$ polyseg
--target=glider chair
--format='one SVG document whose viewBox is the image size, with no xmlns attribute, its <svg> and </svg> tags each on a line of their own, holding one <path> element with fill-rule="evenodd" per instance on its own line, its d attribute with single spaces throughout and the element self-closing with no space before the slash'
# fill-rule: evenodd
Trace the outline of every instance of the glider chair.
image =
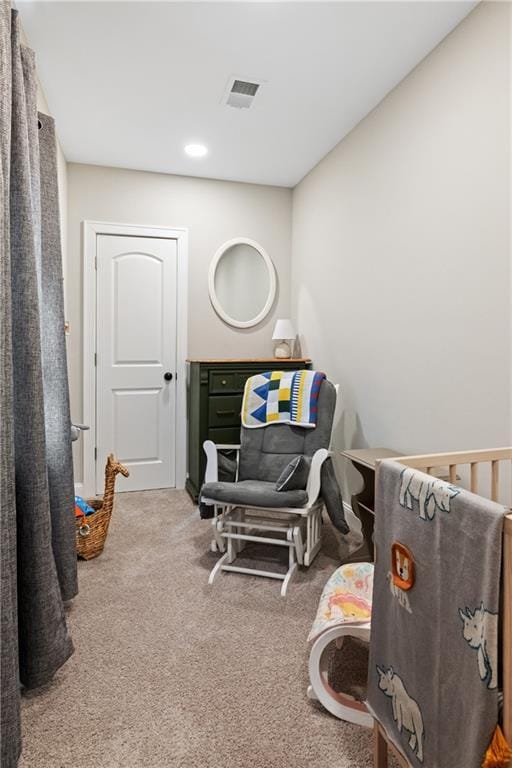
<svg viewBox="0 0 512 768">
<path fill-rule="evenodd" d="M 310 566 L 321 546 L 323 500 L 321 493 L 322 466 L 328 455 L 338 388 L 325 379 L 321 385 L 318 397 L 318 411 L 316 428 L 307 428 L 282 424 L 271 424 L 259 429 L 241 428 L 241 445 L 216 445 L 211 441 L 205 441 L 204 448 L 207 458 L 205 482 L 201 490 L 201 504 L 214 505 L 212 549 L 223 553 L 208 577 L 210 585 L 222 571 L 227 571 L 262 576 L 282 580 L 281 595 L 285 596 L 289 582 L 299 565 Z M 288 548 L 288 568 L 286 572 L 236 565 L 236 559 L 248 541 Z M 276 490 L 276 482 L 291 460 L 301 456 L 305 456 L 309 471 L 305 487 L 294 490 Z M 218 449 L 235 450 L 237 456 L 234 482 L 218 482 Z"/>
</svg>

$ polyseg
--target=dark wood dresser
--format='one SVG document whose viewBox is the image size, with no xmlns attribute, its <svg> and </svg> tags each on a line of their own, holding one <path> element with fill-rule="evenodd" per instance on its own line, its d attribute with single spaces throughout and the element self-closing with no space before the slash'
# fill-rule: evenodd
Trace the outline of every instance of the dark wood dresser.
<svg viewBox="0 0 512 768">
<path fill-rule="evenodd" d="M 271 358 L 265 359 L 209 360 L 188 360 L 189 373 L 188 388 L 188 474 L 186 488 L 195 502 L 204 478 L 206 459 L 203 449 L 203 442 L 208 439 L 218 443 L 238 444 L 240 440 L 240 417 L 243 392 L 246 380 L 252 375 L 272 370 L 294 370 L 311 369 L 312 365 L 310 359 L 282 359 Z"/>
</svg>

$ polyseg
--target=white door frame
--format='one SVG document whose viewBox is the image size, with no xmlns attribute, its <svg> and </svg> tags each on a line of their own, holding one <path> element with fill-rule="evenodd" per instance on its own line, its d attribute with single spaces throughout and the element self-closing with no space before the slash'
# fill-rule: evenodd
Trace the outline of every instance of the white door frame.
<svg viewBox="0 0 512 768">
<path fill-rule="evenodd" d="M 96 487 L 95 479 L 96 465 L 95 457 L 96 439 L 96 368 L 95 364 L 96 346 L 96 259 L 97 237 L 101 235 L 119 235 L 173 239 L 177 241 L 177 324 L 176 357 L 176 488 L 184 489 L 186 477 L 186 443 L 187 439 L 186 386 L 186 362 L 188 331 L 187 324 L 188 270 L 188 230 L 184 228 L 172 228 L 143 225 L 124 224 L 86 220 L 82 221 L 83 264 L 83 312 L 82 321 L 83 343 L 83 390 L 82 403 L 83 423 L 90 426 L 90 430 L 81 433 L 83 456 L 83 483 L 78 485 L 79 492 L 86 496 L 94 496 Z"/>
</svg>

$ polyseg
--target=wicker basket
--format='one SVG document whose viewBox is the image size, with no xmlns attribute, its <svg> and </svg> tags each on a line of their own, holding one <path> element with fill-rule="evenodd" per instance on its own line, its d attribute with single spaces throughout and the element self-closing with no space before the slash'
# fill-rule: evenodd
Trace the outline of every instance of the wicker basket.
<svg viewBox="0 0 512 768">
<path fill-rule="evenodd" d="M 116 474 L 120 473 L 125 477 L 129 477 L 129 471 L 110 454 L 107 460 L 105 471 L 105 489 L 103 499 L 86 500 L 88 504 L 96 511 L 92 514 L 76 518 L 76 546 L 78 557 L 87 560 L 97 557 L 103 550 L 113 509 Z"/>
</svg>

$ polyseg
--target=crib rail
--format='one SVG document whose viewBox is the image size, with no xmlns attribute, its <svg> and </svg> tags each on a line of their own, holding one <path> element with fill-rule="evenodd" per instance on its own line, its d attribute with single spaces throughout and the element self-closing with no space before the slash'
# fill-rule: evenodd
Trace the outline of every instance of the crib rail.
<svg viewBox="0 0 512 768">
<path fill-rule="evenodd" d="M 464 451 L 448 453 L 440 453 L 400 457 L 395 460 L 407 466 L 421 470 L 429 474 L 435 474 L 434 470 L 440 467 L 448 467 L 450 482 L 456 482 L 458 468 L 464 465 L 469 465 L 470 471 L 470 490 L 474 493 L 479 493 L 479 469 L 481 464 L 490 464 L 491 470 L 491 489 L 490 498 L 494 501 L 499 501 L 499 490 L 500 462 L 509 461 L 512 465 L 512 447 L 510 448 L 490 449 L 474 451 Z"/>
<path fill-rule="evenodd" d="M 469 488 L 474 493 L 479 493 L 480 469 L 483 464 L 490 466 L 490 493 L 481 492 L 481 495 L 488 496 L 494 501 L 500 502 L 500 468 L 505 461 L 512 465 L 512 447 L 504 448 L 398 457 L 396 461 L 407 466 L 435 475 L 437 470 L 448 467 L 450 481 L 455 484 L 459 468 L 469 466 Z M 503 679 L 503 729 L 508 742 L 512 744 L 512 513 L 505 517 L 503 547 L 503 619 L 502 623 L 503 641 L 503 655 L 502 659 Z"/>
</svg>

